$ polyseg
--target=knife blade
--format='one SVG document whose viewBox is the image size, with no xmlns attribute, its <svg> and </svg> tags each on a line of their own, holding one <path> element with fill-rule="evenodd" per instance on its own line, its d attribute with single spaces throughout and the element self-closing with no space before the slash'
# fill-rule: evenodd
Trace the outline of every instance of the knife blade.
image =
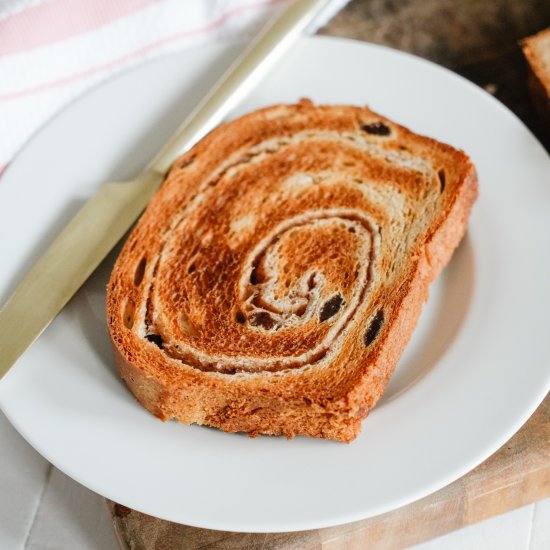
<svg viewBox="0 0 550 550">
<path fill-rule="evenodd" d="M 89 199 L 28 272 L 0 311 L 0 380 L 5 375 L 21 355 L 44 330 L 132 225 L 162 182 L 173 161 L 219 123 L 261 79 L 292 45 L 305 29 L 331 0 L 296 0 L 277 18 L 266 26 L 229 68 L 137 179 L 127 182 L 116 182 L 103 185 L 95 195 Z"/>
</svg>

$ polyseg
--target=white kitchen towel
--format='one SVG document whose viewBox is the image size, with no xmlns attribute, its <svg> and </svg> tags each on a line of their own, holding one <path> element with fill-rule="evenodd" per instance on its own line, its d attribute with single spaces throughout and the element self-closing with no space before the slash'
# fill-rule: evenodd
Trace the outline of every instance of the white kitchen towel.
<svg viewBox="0 0 550 550">
<path fill-rule="evenodd" d="M 34 132 L 64 106 L 98 83 L 130 67 L 159 56 L 206 42 L 243 41 L 251 37 L 271 17 L 292 0 L 1 0 L 0 8 L 0 173 Z M 348 0 L 334 0 L 315 22 L 312 31 L 327 22 Z"/>
</svg>

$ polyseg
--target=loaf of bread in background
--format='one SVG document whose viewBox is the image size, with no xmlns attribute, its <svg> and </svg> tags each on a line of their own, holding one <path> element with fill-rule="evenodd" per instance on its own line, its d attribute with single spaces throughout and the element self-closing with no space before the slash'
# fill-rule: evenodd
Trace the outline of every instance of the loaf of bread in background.
<svg viewBox="0 0 550 550">
<path fill-rule="evenodd" d="M 445 266 L 465 232 L 470 210 L 478 192 L 474 166 L 464 153 L 427 137 L 419 136 L 362 106 L 316 106 L 304 99 L 297 104 L 264 108 L 217 128 L 173 164 L 167 178 L 127 240 L 114 267 L 108 287 L 107 306 L 108 323 L 121 376 L 139 401 L 157 417 L 217 427 L 228 432 L 293 436 L 306 435 L 349 442 L 358 435 L 362 421 L 381 396 L 415 327 L 430 284 Z"/>
<path fill-rule="evenodd" d="M 549 28 L 523 40 L 521 44 L 524 54 L 530 66 L 529 79 L 529 86 L 535 107 L 547 129 L 550 133 L 550 28 Z"/>
</svg>

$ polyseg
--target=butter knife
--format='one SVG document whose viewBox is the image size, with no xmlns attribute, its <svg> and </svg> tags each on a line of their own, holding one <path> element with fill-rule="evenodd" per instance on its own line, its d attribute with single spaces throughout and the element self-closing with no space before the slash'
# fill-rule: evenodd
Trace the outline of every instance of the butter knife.
<svg viewBox="0 0 550 550">
<path fill-rule="evenodd" d="M 162 182 L 173 161 L 219 123 L 256 84 L 295 42 L 304 30 L 331 0 L 296 0 L 277 18 L 265 27 L 230 67 L 163 148 L 136 179 L 128 182 L 116 182 L 103 185 L 93 197 L 89 199 L 29 271 L 0 311 L 0 379 L 5 375 L 20 356 L 35 340 L 76 292 L 131 226 Z"/>
</svg>

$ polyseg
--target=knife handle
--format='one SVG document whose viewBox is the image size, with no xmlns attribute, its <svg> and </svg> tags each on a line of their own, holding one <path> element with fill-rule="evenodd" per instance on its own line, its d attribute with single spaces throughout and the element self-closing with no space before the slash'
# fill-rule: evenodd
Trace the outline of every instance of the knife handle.
<svg viewBox="0 0 550 550">
<path fill-rule="evenodd" d="M 277 18 L 268 25 L 234 62 L 161 150 L 149 164 L 148 168 L 162 174 L 166 173 L 175 159 L 189 149 L 207 133 L 220 123 L 223 119 L 246 95 L 284 53 L 293 45 L 304 30 L 331 0 L 297 0 Z"/>
</svg>

